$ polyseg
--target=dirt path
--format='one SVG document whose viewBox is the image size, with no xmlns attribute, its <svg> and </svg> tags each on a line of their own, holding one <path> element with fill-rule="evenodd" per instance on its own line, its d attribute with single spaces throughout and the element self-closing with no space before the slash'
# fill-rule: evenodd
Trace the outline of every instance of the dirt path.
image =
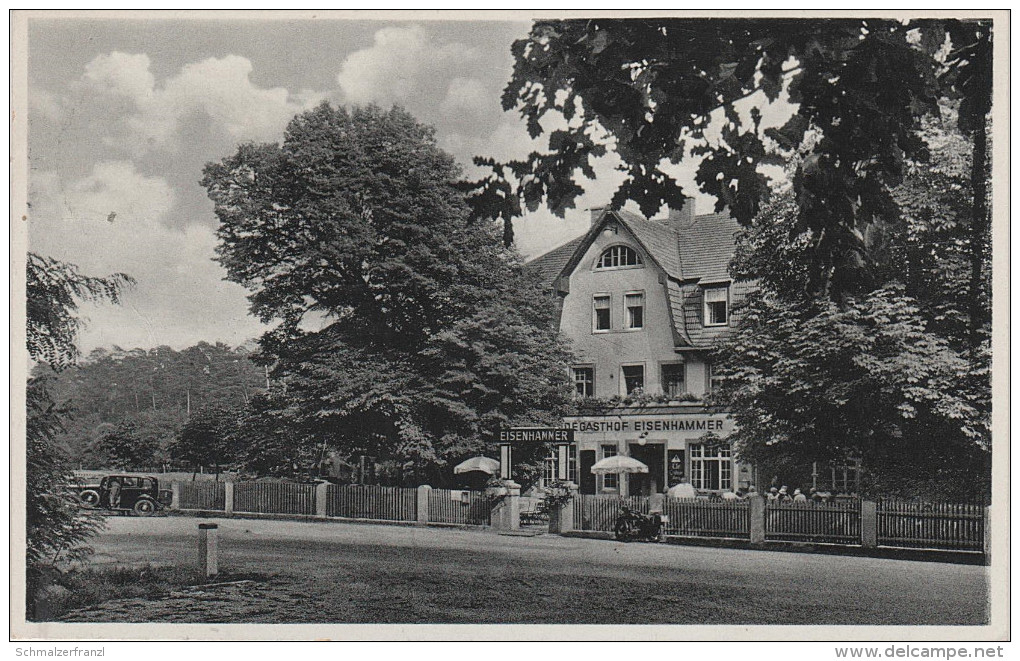
<svg viewBox="0 0 1020 661">
<path fill-rule="evenodd" d="M 487 531 L 332 523 L 223 519 L 220 523 L 221 568 L 234 572 L 259 572 L 267 581 L 173 594 L 154 601 L 110 602 L 66 619 L 118 622 L 547 623 L 766 624 L 981 624 L 987 621 L 987 575 L 984 567 L 865 558 L 609 542 L 552 536 L 510 537 Z M 154 519 L 116 518 L 96 544 L 98 564 L 195 563 L 197 519 L 169 517 Z"/>
</svg>

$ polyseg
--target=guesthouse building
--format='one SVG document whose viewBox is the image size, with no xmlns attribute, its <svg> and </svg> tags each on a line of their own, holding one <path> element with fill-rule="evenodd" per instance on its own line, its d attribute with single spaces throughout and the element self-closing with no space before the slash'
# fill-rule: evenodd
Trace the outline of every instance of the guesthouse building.
<svg viewBox="0 0 1020 661">
<path fill-rule="evenodd" d="M 559 329 L 570 342 L 578 360 L 570 369 L 578 400 L 578 414 L 566 417 L 564 426 L 573 430 L 575 440 L 568 473 L 584 494 L 617 493 L 628 495 L 660 494 L 684 478 L 703 493 L 732 491 L 752 485 L 752 469 L 735 461 L 727 438 L 734 428 L 729 413 L 707 407 L 702 399 L 716 384 L 709 351 L 734 332 L 737 319 L 733 308 L 753 285 L 732 281 L 727 271 L 739 225 L 726 212 L 696 216 L 691 203 L 661 219 L 648 219 L 623 210 L 592 209 L 590 228 L 583 235 L 529 262 L 528 267 L 539 273 L 557 300 Z M 591 468 L 597 461 L 618 454 L 634 457 L 650 467 L 648 474 L 593 476 Z"/>
</svg>

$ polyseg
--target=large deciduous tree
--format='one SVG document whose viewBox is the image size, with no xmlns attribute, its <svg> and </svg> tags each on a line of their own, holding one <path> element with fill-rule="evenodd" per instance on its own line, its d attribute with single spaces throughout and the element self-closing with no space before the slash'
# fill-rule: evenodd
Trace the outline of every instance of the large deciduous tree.
<svg viewBox="0 0 1020 661">
<path fill-rule="evenodd" d="M 696 182 L 745 225 L 751 223 L 769 194 L 763 165 L 780 163 L 798 148 L 804 151 L 802 163 L 792 177 L 798 211 L 792 231 L 808 240 L 808 288 L 837 300 L 879 286 L 865 234 L 875 221 L 896 222 L 899 209 L 892 192 L 902 182 L 908 162 L 927 160 L 927 146 L 917 133 L 922 119 L 935 113 L 942 96 L 960 101 L 959 128 L 973 138 L 971 269 L 971 292 L 981 291 L 987 220 L 985 131 L 991 104 L 991 21 L 859 19 L 589 19 L 536 21 L 528 37 L 514 43 L 515 70 L 503 96 L 503 109 L 520 111 L 533 138 L 546 133 L 545 118 L 563 117 L 548 135 L 548 150 L 534 152 L 525 160 L 502 164 L 480 159 L 479 164 L 492 166 L 492 174 L 476 183 L 471 198 L 476 216 L 502 218 L 512 240 L 512 217 L 544 203 L 561 215 L 583 190 L 574 180 L 579 176 L 594 177 L 594 162 L 611 146 L 627 176 L 611 199 L 616 207 L 633 200 L 647 216 L 656 213 L 663 204 L 678 208 L 692 192 L 685 192 L 670 173 L 670 167 L 700 157 Z M 763 128 L 764 109 L 785 96 L 794 114 L 781 128 Z M 975 301 L 969 311 L 974 332 L 988 319 L 987 310 Z"/>
<path fill-rule="evenodd" d="M 213 469 L 217 477 L 223 467 L 232 463 L 239 463 L 239 437 L 237 433 L 238 421 L 241 415 L 241 407 L 233 408 L 216 406 L 202 408 L 192 413 L 169 449 L 169 453 L 173 461 L 183 463 L 196 471 L 201 467 L 209 467 Z"/>
<path fill-rule="evenodd" d="M 765 466 L 802 467 L 815 461 L 831 465 L 862 458 L 869 479 L 864 488 L 872 492 L 959 498 L 989 493 L 990 425 L 989 353 L 987 334 L 977 348 L 971 345 L 967 300 L 960 297 L 970 278 L 966 244 L 970 229 L 967 149 L 962 137 L 930 128 L 923 134 L 933 153 L 929 165 L 912 169 L 894 195 L 904 211 L 900 222 L 869 237 L 880 287 L 866 294 L 848 298 L 842 306 L 807 292 L 806 239 L 790 239 L 798 209 L 790 191 L 775 196 L 741 237 L 731 270 L 737 279 L 756 281 L 759 290 L 746 301 L 736 339 L 718 351 L 718 367 L 724 385 L 716 397 L 731 409 L 738 426 L 732 438 L 741 457 Z M 979 294 L 987 302 L 987 288 Z"/>
<path fill-rule="evenodd" d="M 218 256 L 230 279 L 249 288 L 252 313 L 277 326 L 261 339 L 262 355 L 285 390 L 259 400 L 257 416 L 273 415 L 289 422 L 271 427 L 307 446 L 325 444 L 352 454 L 410 458 L 432 465 L 484 449 L 501 424 L 552 422 L 567 399 L 566 355 L 553 328 L 551 304 L 521 267 L 519 256 L 501 245 L 492 223 L 470 223 L 467 206 L 455 183 L 460 173 L 452 158 L 437 148 L 432 132 L 401 109 L 355 108 L 350 111 L 324 104 L 292 120 L 282 144 L 243 145 L 233 156 L 206 167 L 204 182 L 220 219 Z M 272 434 L 263 441 L 279 448 L 281 440 Z"/>
</svg>

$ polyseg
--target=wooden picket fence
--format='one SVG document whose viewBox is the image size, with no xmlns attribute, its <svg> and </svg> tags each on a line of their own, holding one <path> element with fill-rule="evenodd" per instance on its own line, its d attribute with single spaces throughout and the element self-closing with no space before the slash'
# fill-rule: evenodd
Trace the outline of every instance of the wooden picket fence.
<svg viewBox="0 0 1020 661">
<path fill-rule="evenodd" d="M 234 485 L 234 500 L 233 507 L 235 512 L 260 513 L 311 515 L 316 513 L 315 495 L 316 485 L 299 483 L 239 482 Z"/>
<path fill-rule="evenodd" d="M 956 550 L 982 550 L 985 538 L 985 519 L 984 506 L 979 504 L 960 504 L 909 502 L 885 499 L 877 502 L 878 540 L 879 545 L 918 548 L 932 548 Z"/>
<path fill-rule="evenodd" d="M 747 501 L 717 502 L 695 499 L 679 499 L 668 497 L 664 499 L 663 513 L 669 517 L 664 527 L 664 534 L 669 535 L 718 537 L 747 539 L 750 534 L 750 507 Z"/>
<path fill-rule="evenodd" d="M 428 498 L 429 508 L 428 514 L 430 522 L 467 525 L 490 525 L 492 503 L 484 492 L 468 491 L 453 491 L 445 489 L 430 489 Z"/>
<path fill-rule="evenodd" d="M 610 532 L 614 531 L 616 521 L 620 514 L 623 505 L 643 513 L 649 513 L 649 499 L 645 497 L 622 497 L 615 495 L 586 495 L 580 494 L 573 499 L 574 513 L 574 525 L 578 530 Z"/>
<path fill-rule="evenodd" d="M 802 502 L 784 503 L 768 501 L 765 506 L 765 540 L 778 540 L 844 544 L 861 544 L 861 508 L 859 499 L 849 499 L 844 501 L 829 503 Z"/>
<path fill-rule="evenodd" d="M 225 486 L 223 482 L 179 482 L 179 508 L 184 509 L 224 511 L 225 507 Z"/>
<path fill-rule="evenodd" d="M 338 517 L 381 520 L 406 521 L 412 522 L 417 520 L 417 489 L 371 485 L 339 485 L 329 484 L 326 489 L 326 515 L 330 517 Z"/>
</svg>

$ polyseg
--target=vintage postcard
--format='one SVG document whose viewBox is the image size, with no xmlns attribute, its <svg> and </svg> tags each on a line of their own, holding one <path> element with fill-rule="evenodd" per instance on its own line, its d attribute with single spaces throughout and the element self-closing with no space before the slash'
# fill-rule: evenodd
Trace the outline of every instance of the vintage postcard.
<svg viewBox="0 0 1020 661">
<path fill-rule="evenodd" d="M 1009 636 L 1008 238 L 1009 12 L 573 12 L 135 12 L 21 11 L 12 13 L 12 257 L 11 627 L 18 640 L 371 640 L 962 641 L 971 657 Z"/>
</svg>

